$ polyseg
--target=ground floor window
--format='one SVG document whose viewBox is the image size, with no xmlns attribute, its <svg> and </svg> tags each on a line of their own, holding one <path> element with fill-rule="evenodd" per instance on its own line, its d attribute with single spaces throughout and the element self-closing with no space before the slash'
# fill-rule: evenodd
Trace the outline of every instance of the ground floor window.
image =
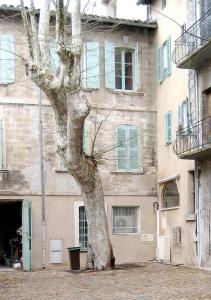
<svg viewBox="0 0 211 300">
<path fill-rule="evenodd" d="M 88 231 L 86 215 L 85 208 L 84 206 L 80 206 L 79 209 L 79 243 L 81 250 L 86 250 L 87 248 L 88 235 Z"/>
<path fill-rule="evenodd" d="M 113 207 L 113 232 L 114 234 L 129 233 L 137 233 L 138 231 L 138 207 Z"/>
</svg>

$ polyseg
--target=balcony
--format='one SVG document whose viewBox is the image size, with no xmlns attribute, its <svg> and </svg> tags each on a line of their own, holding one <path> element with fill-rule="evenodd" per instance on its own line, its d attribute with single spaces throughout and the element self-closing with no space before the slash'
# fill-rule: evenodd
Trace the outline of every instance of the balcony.
<svg viewBox="0 0 211 300">
<path fill-rule="evenodd" d="M 197 69 L 202 65 L 209 59 L 211 59 L 211 10 L 210 10 L 205 14 L 188 29 L 184 31 L 184 32 L 175 42 L 175 48 L 173 52 L 172 59 L 178 68 L 187 69 Z"/>
<path fill-rule="evenodd" d="M 209 156 L 210 158 L 211 152 L 211 116 L 209 116 L 191 125 L 190 126 L 183 129 L 179 129 L 176 134 L 176 140 L 174 144 L 174 151 L 180 159 L 205 159 Z"/>
</svg>

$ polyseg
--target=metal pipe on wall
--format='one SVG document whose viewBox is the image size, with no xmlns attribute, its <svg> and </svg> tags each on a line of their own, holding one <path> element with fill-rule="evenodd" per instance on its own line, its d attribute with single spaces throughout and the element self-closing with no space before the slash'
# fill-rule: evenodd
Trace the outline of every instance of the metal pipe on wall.
<svg viewBox="0 0 211 300">
<path fill-rule="evenodd" d="M 39 136 L 40 156 L 40 175 L 41 195 L 41 210 L 42 230 L 42 267 L 44 270 L 45 266 L 46 246 L 46 238 L 45 233 L 46 229 L 45 214 L 45 191 L 44 172 L 44 168 L 43 149 L 43 126 L 42 107 L 42 92 L 40 88 L 39 91 Z"/>
</svg>

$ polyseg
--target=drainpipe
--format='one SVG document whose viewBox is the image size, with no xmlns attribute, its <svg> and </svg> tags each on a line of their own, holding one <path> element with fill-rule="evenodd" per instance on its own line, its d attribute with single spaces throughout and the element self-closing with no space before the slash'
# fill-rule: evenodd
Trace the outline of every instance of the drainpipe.
<svg viewBox="0 0 211 300">
<path fill-rule="evenodd" d="M 46 241 L 45 232 L 46 228 L 45 219 L 45 193 L 44 174 L 44 168 L 43 149 L 43 128 L 42 109 L 42 92 L 40 88 L 39 93 L 39 136 L 40 156 L 40 174 L 41 194 L 41 209 L 42 229 L 42 268 L 45 269 L 45 265 L 46 247 Z"/>
</svg>

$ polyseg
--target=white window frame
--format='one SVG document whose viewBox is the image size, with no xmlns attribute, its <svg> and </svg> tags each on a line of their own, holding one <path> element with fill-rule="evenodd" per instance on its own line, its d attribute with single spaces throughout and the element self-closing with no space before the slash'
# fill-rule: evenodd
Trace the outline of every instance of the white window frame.
<svg viewBox="0 0 211 300">
<path fill-rule="evenodd" d="M 115 90 L 120 91 L 126 91 L 131 92 L 136 90 L 136 79 L 137 75 L 136 68 L 137 68 L 136 61 L 136 51 L 138 50 L 132 47 L 121 47 L 115 46 L 114 49 L 117 50 L 121 50 L 121 70 L 122 74 L 121 79 L 122 77 L 122 88 L 120 89 L 116 88 L 116 71 L 115 74 Z M 131 51 L 132 53 L 132 88 L 131 90 L 127 89 L 125 89 L 125 52 L 127 51 Z M 114 62 L 116 65 L 116 61 L 114 57 Z M 115 64 L 114 67 L 115 69 Z"/>
<path fill-rule="evenodd" d="M 75 247 L 80 247 L 79 238 L 79 209 L 80 207 L 84 207 L 84 202 L 82 201 L 77 201 L 75 202 L 74 203 L 74 237 Z M 86 249 L 81 249 L 82 251 L 86 251 Z"/>
<path fill-rule="evenodd" d="M 115 235 L 139 235 L 141 232 L 140 219 L 140 215 L 141 211 L 140 206 L 137 205 L 133 206 L 127 206 L 123 205 L 121 206 L 112 206 L 112 234 Z M 132 232 L 134 233 L 128 232 L 114 232 L 114 208 L 136 208 L 137 214 L 137 232 Z"/>
</svg>

